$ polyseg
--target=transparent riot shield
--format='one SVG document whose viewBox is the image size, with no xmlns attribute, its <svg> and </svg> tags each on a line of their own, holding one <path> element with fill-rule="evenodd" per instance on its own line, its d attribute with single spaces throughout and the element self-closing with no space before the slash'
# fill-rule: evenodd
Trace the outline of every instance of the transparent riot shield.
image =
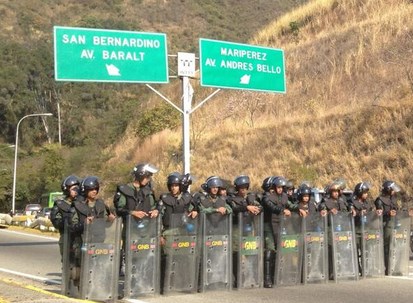
<svg viewBox="0 0 413 303">
<path fill-rule="evenodd" d="M 238 213 L 238 223 L 234 227 L 233 233 L 234 241 L 233 245 L 234 257 L 237 259 L 235 272 L 236 274 L 236 284 L 238 289 L 247 288 L 255 288 L 262 287 L 263 283 L 263 215 L 262 211 L 259 215 L 254 215 L 248 212 Z"/>
<path fill-rule="evenodd" d="M 295 285 L 301 283 L 302 264 L 303 242 L 303 230 L 302 217 L 295 213 L 292 213 L 290 217 L 280 216 L 280 222 L 279 226 L 275 270 L 275 284 L 280 286 L 285 285 Z"/>
<path fill-rule="evenodd" d="M 304 238 L 303 283 L 326 283 L 328 280 L 328 257 L 327 224 L 327 216 L 323 216 L 318 212 L 310 213 L 307 217 L 303 219 L 304 227 Z"/>
<path fill-rule="evenodd" d="M 63 241 L 62 260 L 62 282 L 61 287 L 62 285 L 61 292 L 62 294 L 68 296 L 74 296 L 74 291 L 72 288 L 73 285 L 71 279 L 72 265 L 74 259 L 72 247 L 71 242 L 71 234 L 69 229 L 69 225 L 67 220 L 65 220 L 64 225 Z"/>
<path fill-rule="evenodd" d="M 119 271 L 120 255 L 121 223 L 121 218 L 117 218 L 112 222 L 107 221 L 107 219 L 94 219 L 92 223 L 85 225 L 85 230 L 83 236 L 82 257 L 80 283 L 80 294 L 82 299 L 86 299 L 106 301 L 112 301 L 117 300 Z"/>
<path fill-rule="evenodd" d="M 232 216 L 226 215 L 222 215 L 218 213 L 212 214 L 202 214 L 203 229 L 202 234 L 202 251 L 201 274 L 201 291 L 223 289 L 228 290 L 232 290 L 232 220 Z"/>
<path fill-rule="evenodd" d="M 140 219 L 130 216 L 128 216 L 126 220 L 125 262 L 125 273 L 124 296 L 128 298 L 135 298 L 139 296 L 152 294 L 156 295 L 160 293 L 160 216 L 153 218 L 147 217 Z"/>
<path fill-rule="evenodd" d="M 392 230 L 390 241 L 389 258 L 388 265 L 389 263 L 389 269 L 388 274 L 394 276 L 409 276 L 409 258 L 410 250 L 409 245 L 410 237 L 411 219 L 407 211 L 398 211 L 396 216 L 390 218 L 391 222 Z"/>
<path fill-rule="evenodd" d="M 378 216 L 374 211 L 371 211 L 362 216 L 361 217 L 361 233 L 360 237 L 361 247 L 361 260 L 362 274 L 363 278 L 368 277 L 383 277 L 385 273 L 384 266 L 384 257 L 383 234 L 383 227 L 382 216 Z"/>
<path fill-rule="evenodd" d="M 192 293 L 197 292 L 198 286 L 199 263 L 200 249 L 200 235 L 199 216 L 194 219 L 188 216 L 185 212 L 184 214 L 172 214 L 170 221 L 170 227 L 163 233 L 165 241 L 164 250 L 165 265 L 164 272 L 164 284 L 163 293 L 168 294 L 176 292 L 185 292 Z"/>
<path fill-rule="evenodd" d="M 330 213 L 330 222 L 332 253 L 332 270 L 335 281 L 348 280 L 358 280 L 358 269 L 356 251 L 355 238 L 354 219 L 351 213 L 347 212 L 339 212 L 335 215 Z"/>
</svg>

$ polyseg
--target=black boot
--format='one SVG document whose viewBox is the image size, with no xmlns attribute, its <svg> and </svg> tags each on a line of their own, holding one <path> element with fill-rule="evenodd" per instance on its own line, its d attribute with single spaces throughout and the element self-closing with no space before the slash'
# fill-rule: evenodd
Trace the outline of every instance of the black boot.
<svg viewBox="0 0 413 303">
<path fill-rule="evenodd" d="M 233 252 L 232 258 L 233 276 L 233 288 L 235 288 L 239 287 L 237 279 L 238 277 L 238 272 L 240 269 L 238 267 L 238 252 Z"/>
<path fill-rule="evenodd" d="M 272 288 L 273 286 L 274 265 L 274 259 L 275 255 L 274 251 L 270 250 L 266 250 L 264 253 L 264 287 L 267 288 Z"/>
<path fill-rule="evenodd" d="M 125 270 L 126 272 L 125 267 L 126 269 L 125 264 L 125 253 L 123 249 L 121 249 L 120 253 L 121 255 L 120 260 L 119 275 L 120 277 L 124 277 L 125 275 Z"/>
</svg>

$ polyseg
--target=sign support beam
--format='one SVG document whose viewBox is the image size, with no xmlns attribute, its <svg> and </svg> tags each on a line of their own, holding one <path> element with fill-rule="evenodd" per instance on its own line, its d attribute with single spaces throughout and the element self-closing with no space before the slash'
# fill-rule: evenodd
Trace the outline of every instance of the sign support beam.
<svg viewBox="0 0 413 303">
<path fill-rule="evenodd" d="M 191 91 L 193 91 L 187 76 L 182 77 L 183 95 L 183 142 L 184 160 L 183 158 L 184 166 L 184 174 L 190 173 L 190 119 L 191 109 L 192 95 Z"/>
</svg>

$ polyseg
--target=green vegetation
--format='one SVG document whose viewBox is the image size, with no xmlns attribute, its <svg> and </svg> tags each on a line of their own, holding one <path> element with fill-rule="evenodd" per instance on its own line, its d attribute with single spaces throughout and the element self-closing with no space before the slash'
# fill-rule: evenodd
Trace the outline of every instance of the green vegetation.
<svg viewBox="0 0 413 303">
<path fill-rule="evenodd" d="M 144 85 L 58 82 L 54 81 L 53 42 L 53 25 L 167 33 L 168 39 L 168 52 L 174 54 L 178 51 L 197 51 L 199 37 L 245 42 L 249 40 L 257 31 L 282 13 L 304 1 L 283 1 L 282 5 L 276 1 L 259 1 L 258 5 L 247 1 L 165 1 L 161 3 L 149 0 L 131 1 L 77 1 L 7 0 L 0 3 L 1 20 L 0 47 L 0 143 L 14 144 L 17 121 L 28 113 L 53 112 L 54 117 L 26 119 L 20 126 L 16 200 L 17 206 L 36 201 L 44 191 L 54 191 L 59 189 L 60 180 L 67 174 L 75 173 L 81 176 L 91 174 L 112 178 L 107 184 L 116 183 L 114 172 L 124 172 L 125 163 L 108 170 L 104 166 L 105 162 L 112 157 L 113 146 L 123 138 L 125 133 L 132 133 L 139 142 L 164 128 L 174 128 L 180 124 L 179 113 L 164 104 L 147 107 L 148 100 L 153 94 Z M 2 158 L 0 177 L 0 211 L 6 211 L 10 209 L 13 154 L 0 150 Z M 62 146 L 54 145 L 42 147 L 47 142 L 57 143 L 58 139 L 57 104 L 60 104 Z M 178 92 L 169 92 L 177 101 L 180 97 Z M 171 62 L 171 75 L 176 71 Z M 173 90 L 180 91 L 172 82 Z M 236 4 L 237 10 L 232 10 Z"/>
<path fill-rule="evenodd" d="M 130 180 L 129 170 L 135 162 L 151 161 L 161 168 L 154 180 L 157 192 L 165 190 L 164 179 L 169 172 L 181 169 L 181 145 L 180 114 L 143 85 L 88 83 L 58 83 L 54 81 L 52 25 L 95 27 L 166 33 L 168 38 L 168 52 L 173 55 L 178 51 L 197 52 L 199 37 L 255 44 L 284 49 L 286 55 L 287 95 L 265 94 L 227 90 L 218 94 L 191 117 L 191 169 L 196 177 L 194 191 L 210 174 L 217 174 L 229 181 L 242 172 L 251 176 L 253 189 L 258 189 L 263 177 L 282 174 L 297 181 L 310 180 L 320 187 L 339 176 L 347 179 L 350 187 L 362 180 L 372 181 L 374 196 L 384 178 L 397 180 L 410 197 L 412 186 L 413 91 L 412 22 L 413 6 L 410 0 L 366 0 L 264 1 L 155 1 L 72 1 L 8 0 L 0 4 L 1 20 L 0 49 L 0 147 L 14 144 L 16 122 L 24 115 L 36 112 L 52 112 L 54 117 L 29 119 L 22 124 L 19 151 L 17 198 L 18 205 L 36 201 L 43 192 L 58 190 L 61 178 L 73 173 L 79 176 L 98 175 L 103 182 L 102 193 L 107 200 L 112 197 L 116 183 Z M 0 149 L 0 209 L 7 210 L 10 202 L 13 149 Z M 181 98 L 180 81 L 172 79 L 170 84 L 156 87 L 166 96 L 178 104 Z M 212 90 L 199 87 L 197 79 L 192 79 L 195 103 L 204 99 Z M 57 102 L 61 108 L 62 146 L 57 145 Z M 174 75 L 176 69 L 171 59 L 170 74 Z"/>
<path fill-rule="evenodd" d="M 173 110 L 170 105 L 166 104 L 162 104 L 154 108 L 148 110 L 138 117 L 138 120 L 136 132 L 137 136 L 144 139 L 152 135 L 165 129 L 173 129 L 180 125 L 180 118 L 181 114 L 177 110 Z"/>
</svg>

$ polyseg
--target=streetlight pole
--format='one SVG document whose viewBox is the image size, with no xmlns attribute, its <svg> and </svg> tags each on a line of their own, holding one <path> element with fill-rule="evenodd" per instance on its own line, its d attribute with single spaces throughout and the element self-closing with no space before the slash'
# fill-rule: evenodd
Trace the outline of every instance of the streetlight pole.
<svg viewBox="0 0 413 303">
<path fill-rule="evenodd" d="M 14 145 L 15 151 L 14 162 L 13 179 L 13 183 L 12 202 L 12 212 L 14 215 L 15 211 L 15 203 L 16 183 L 16 176 L 17 162 L 18 148 L 18 144 L 19 128 L 20 124 L 24 119 L 28 117 L 39 116 L 51 116 L 54 114 L 50 113 L 41 113 L 37 114 L 30 114 L 23 117 L 19 120 L 17 126 L 16 130 L 15 147 Z"/>
</svg>

